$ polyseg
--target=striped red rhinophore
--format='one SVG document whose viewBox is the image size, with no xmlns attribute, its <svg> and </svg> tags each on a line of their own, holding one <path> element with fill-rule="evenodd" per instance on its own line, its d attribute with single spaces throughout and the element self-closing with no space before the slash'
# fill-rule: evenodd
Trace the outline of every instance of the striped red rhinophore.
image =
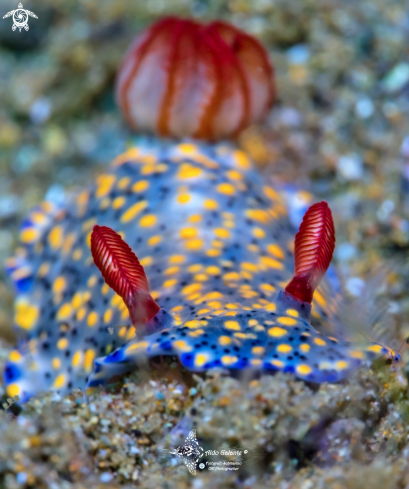
<svg viewBox="0 0 409 489">
<path fill-rule="evenodd" d="M 144 324 L 156 314 L 160 308 L 150 295 L 148 283 L 144 270 L 138 259 L 126 242 L 122 239 L 120 235 L 108 227 L 95 225 L 91 237 L 91 253 L 95 262 L 106 282 L 124 301 L 128 308 L 133 326 Z"/>
<path fill-rule="evenodd" d="M 307 211 L 304 216 L 298 232 L 295 238 L 295 268 L 294 277 L 287 286 L 285 290 L 303 302 L 307 302 L 311 303 L 314 291 L 325 274 L 330 264 L 335 246 L 335 231 L 331 211 L 326 201 L 322 201 L 311 206 Z"/>
</svg>

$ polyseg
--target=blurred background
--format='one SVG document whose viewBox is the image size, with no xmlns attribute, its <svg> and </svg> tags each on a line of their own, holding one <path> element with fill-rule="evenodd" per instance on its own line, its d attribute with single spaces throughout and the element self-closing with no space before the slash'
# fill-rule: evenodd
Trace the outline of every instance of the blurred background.
<svg viewBox="0 0 409 489">
<path fill-rule="evenodd" d="M 13 292 L 2 271 L 4 262 L 16 246 L 19 224 L 29 209 L 46 198 L 59 201 L 66 190 L 92 182 L 101 168 L 138 137 L 127 128 L 115 104 L 113 89 L 117 69 L 126 49 L 136 34 L 152 21 L 169 14 L 196 18 L 201 20 L 224 19 L 254 35 L 268 48 L 276 76 L 277 100 L 264 124 L 249 128 L 240 135 L 238 144 L 249 153 L 263 172 L 299 186 L 330 202 L 335 214 L 338 242 L 336 257 L 341 267 L 352 277 L 364 274 L 386 254 L 402 260 L 408 248 L 409 232 L 405 195 L 408 185 L 405 175 L 405 156 L 409 160 L 409 14 L 401 1 L 273 0 L 149 0 L 142 2 L 119 0 L 37 0 L 23 5 L 37 15 L 38 19 L 29 18 L 29 31 L 12 30 L 12 18 L 0 20 L 0 332 L 11 339 L 11 308 Z M 394 290 L 402 309 L 406 309 L 404 282 Z M 1 5 L 1 16 L 16 8 L 16 1 L 6 0 Z"/>
</svg>

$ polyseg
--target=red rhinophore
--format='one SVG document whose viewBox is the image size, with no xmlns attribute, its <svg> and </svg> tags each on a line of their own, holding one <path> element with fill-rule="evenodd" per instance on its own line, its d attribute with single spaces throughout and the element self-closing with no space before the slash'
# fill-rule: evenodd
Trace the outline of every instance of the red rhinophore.
<svg viewBox="0 0 409 489">
<path fill-rule="evenodd" d="M 304 216 L 298 232 L 295 238 L 295 268 L 294 277 L 284 290 L 304 302 L 311 303 L 314 291 L 325 274 L 330 264 L 335 246 L 335 231 L 331 211 L 327 203 L 323 201 L 311 206 L 307 211 Z"/>
<path fill-rule="evenodd" d="M 268 58 L 268 53 L 256 39 L 233 26 L 220 21 L 204 25 L 194 21 L 170 17 L 157 22 L 137 36 L 125 57 L 119 71 L 116 89 L 118 103 L 127 121 L 134 129 L 152 131 L 161 136 L 203 138 L 213 140 L 234 136 L 249 125 L 262 119 L 273 103 L 274 95 L 273 70 Z"/>
<path fill-rule="evenodd" d="M 121 236 L 108 227 L 95 225 L 91 237 L 91 251 L 95 264 L 99 269 L 107 284 L 121 297 L 128 308 L 132 324 L 135 326 L 143 325 L 157 313 L 160 308 L 150 295 L 148 283 L 144 270 L 138 259 L 126 242 L 121 237 Z"/>
</svg>

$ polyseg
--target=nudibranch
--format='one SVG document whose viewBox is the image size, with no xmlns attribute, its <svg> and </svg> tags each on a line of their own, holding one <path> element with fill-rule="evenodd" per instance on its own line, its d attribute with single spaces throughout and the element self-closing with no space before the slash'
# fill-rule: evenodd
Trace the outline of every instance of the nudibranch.
<svg viewBox="0 0 409 489">
<path fill-rule="evenodd" d="M 116 90 L 117 101 L 125 118 L 131 127 L 137 130 L 151 131 L 163 137 L 191 137 L 212 140 L 232 137 L 252 123 L 260 121 L 271 107 L 274 99 L 273 69 L 265 48 L 253 37 L 226 22 L 218 21 L 203 25 L 195 21 L 166 17 L 138 35 L 125 57 L 119 71 Z"/>
<path fill-rule="evenodd" d="M 160 355 L 175 355 L 188 370 L 199 371 L 215 366 L 238 370 L 250 368 L 262 370 L 290 372 L 300 378 L 316 382 L 338 381 L 367 360 L 386 354 L 396 356 L 392 350 L 377 344 L 358 346 L 320 333 L 310 325 L 311 302 L 314 315 L 330 314 L 328 307 L 331 297 L 325 296 L 318 285 L 331 259 L 335 238 L 330 210 L 325 203 L 314 204 L 306 214 L 295 241 L 295 274 L 294 269 L 294 232 L 284 199 L 255 169 L 245 153 L 223 144 L 216 145 L 184 143 L 133 148 L 118 157 L 107 173 L 100 176 L 94 185 L 71 199 L 59 210 L 46 205 L 34 210 L 24 222 L 21 234 L 22 246 L 16 258 L 9 260 L 8 269 L 19 291 L 16 303 L 15 322 L 22 334 L 19 349 L 12 351 L 5 369 L 8 396 L 18 395 L 24 401 L 37 392 L 50 389 L 62 392 L 104 384 L 113 376 L 131 370 L 140 359 Z"/>
</svg>

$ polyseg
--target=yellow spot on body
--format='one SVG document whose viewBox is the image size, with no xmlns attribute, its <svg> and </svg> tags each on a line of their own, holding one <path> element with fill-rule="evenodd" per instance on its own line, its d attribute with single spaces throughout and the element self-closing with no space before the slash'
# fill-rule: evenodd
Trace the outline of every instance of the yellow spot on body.
<svg viewBox="0 0 409 489">
<path fill-rule="evenodd" d="M 275 312 L 276 310 L 276 304 L 274 303 L 269 303 L 271 304 L 267 304 L 265 307 L 266 310 L 271 312 Z M 280 323 L 283 324 L 285 323 Z"/>
<path fill-rule="evenodd" d="M 203 353 L 200 353 L 195 356 L 194 365 L 199 368 L 206 364 L 208 360 L 208 355 Z"/>
<path fill-rule="evenodd" d="M 211 311 L 209 310 L 211 309 L 204 308 L 199 310 L 198 309 L 197 314 L 201 315 L 199 314 L 205 314 Z"/>
<path fill-rule="evenodd" d="M 178 203 L 183 204 L 184 204 L 188 203 L 191 199 L 191 198 L 190 194 L 184 193 L 179 195 L 178 194 L 177 199 Z"/>
<path fill-rule="evenodd" d="M 223 335 L 221 336 L 220 336 L 218 341 L 220 345 L 224 346 L 227 345 L 231 344 L 232 342 L 231 338 L 227 336 Z"/>
<path fill-rule="evenodd" d="M 177 177 L 180 179 L 184 179 L 195 178 L 201 175 L 202 171 L 202 169 L 198 167 L 190 165 L 191 164 L 182 164 L 178 173 Z"/>
<path fill-rule="evenodd" d="M 218 309 L 222 307 L 222 306 L 221 302 L 217 301 L 209 301 L 207 305 L 213 309 Z"/>
<path fill-rule="evenodd" d="M 221 292 L 213 291 L 215 292 L 210 292 L 207 294 L 206 295 L 206 299 L 220 299 L 224 296 L 223 295 Z"/>
<path fill-rule="evenodd" d="M 248 218 L 255 221 L 260 222 L 264 224 L 268 224 L 270 222 L 271 218 L 268 213 L 267 211 L 260 209 L 248 209 L 245 213 L 247 218 Z"/>
<path fill-rule="evenodd" d="M 262 229 L 257 227 L 253 229 L 252 233 L 254 237 L 261 239 L 265 237 L 265 231 Z"/>
<path fill-rule="evenodd" d="M 72 361 L 72 366 L 75 368 L 79 367 L 81 365 L 83 357 L 83 352 L 78 350 L 73 356 Z"/>
<path fill-rule="evenodd" d="M 260 346 L 256 346 L 252 348 L 252 353 L 256 355 L 262 355 L 264 353 L 265 349 L 265 348 Z"/>
<path fill-rule="evenodd" d="M 282 368 L 284 367 L 284 363 L 282 361 L 278 360 L 272 360 L 270 363 L 274 366 L 278 368 Z"/>
<path fill-rule="evenodd" d="M 146 256 L 148 257 L 145 257 L 140 260 L 140 264 L 144 267 L 146 267 L 152 264 L 153 260 L 151 256 Z"/>
<path fill-rule="evenodd" d="M 240 324 L 236 321 L 230 320 L 224 322 L 224 326 L 226 329 L 233 330 L 241 330 Z"/>
<path fill-rule="evenodd" d="M 289 326 L 293 326 L 297 324 L 297 322 L 295 319 L 283 316 L 282 316 L 277 319 L 277 321 L 278 323 Z"/>
<path fill-rule="evenodd" d="M 171 312 L 177 312 L 183 310 L 183 306 L 181 305 L 180 305 L 173 307 L 171 310 Z"/>
<path fill-rule="evenodd" d="M 61 350 L 66 349 L 68 345 L 68 339 L 66 338 L 62 338 L 58 340 L 57 344 L 57 348 Z"/>
<path fill-rule="evenodd" d="M 222 238 L 229 238 L 230 236 L 230 232 L 227 230 L 223 228 L 216 228 L 215 230 L 214 228 L 214 233 L 217 237 Z"/>
<path fill-rule="evenodd" d="M 104 174 L 106 175 L 101 175 L 97 180 L 97 189 L 95 194 L 97 198 L 99 198 L 103 197 L 108 194 L 111 190 L 112 187 L 115 182 L 116 178 L 114 175 L 110 175 Z"/>
<path fill-rule="evenodd" d="M 119 329 L 118 336 L 122 338 L 123 337 L 126 335 L 127 331 L 127 327 L 125 326 L 123 326 L 123 327 Z"/>
<path fill-rule="evenodd" d="M 94 327 L 98 321 L 98 316 L 97 312 L 93 311 L 88 315 L 87 322 L 88 327 Z"/>
<path fill-rule="evenodd" d="M 12 397 L 13 397 L 20 394 L 20 390 L 19 386 L 15 383 L 8 385 L 7 390 L 7 394 Z"/>
<path fill-rule="evenodd" d="M 203 324 L 203 322 L 198 320 L 191 320 L 186 322 L 185 321 L 184 325 L 189 328 L 197 328 L 202 326 Z"/>
<path fill-rule="evenodd" d="M 174 266 L 167 268 L 164 272 L 164 276 L 173 275 L 179 272 L 180 271 L 180 267 L 176 266 Z"/>
<path fill-rule="evenodd" d="M 99 206 L 100 209 L 103 210 L 107 209 L 110 205 L 112 200 L 107 197 L 106 197 L 102 199 Z"/>
<path fill-rule="evenodd" d="M 326 305 L 326 301 L 322 294 L 317 290 L 314 293 L 313 299 L 314 301 L 315 302 L 322 307 L 325 307 Z"/>
<path fill-rule="evenodd" d="M 122 208 L 124 205 L 126 201 L 125 197 L 121 196 L 117 196 L 112 202 L 112 208 L 116 210 Z"/>
<path fill-rule="evenodd" d="M 148 239 L 147 242 L 149 246 L 154 246 L 160 243 L 162 239 L 162 237 L 158 235 L 156 236 L 154 236 Z"/>
<path fill-rule="evenodd" d="M 230 170 L 226 172 L 227 177 L 233 180 L 242 180 L 243 178 L 243 174 L 235 170 Z"/>
<path fill-rule="evenodd" d="M 163 284 L 164 287 L 167 288 L 171 287 L 177 284 L 178 282 L 178 281 L 175 277 L 174 279 L 170 279 L 165 281 Z"/>
<path fill-rule="evenodd" d="M 185 295 L 191 294 L 198 291 L 202 288 L 202 284 L 198 283 L 192 283 L 194 284 L 190 284 L 184 287 L 181 292 L 184 296 Z"/>
<path fill-rule="evenodd" d="M 178 350 L 185 352 L 191 351 L 193 348 L 184 341 L 182 340 L 177 340 L 172 343 L 172 346 Z"/>
<path fill-rule="evenodd" d="M 299 349 L 303 352 L 305 353 L 309 351 L 310 349 L 310 345 L 306 343 L 302 343 L 301 345 L 300 343 Z"/>
<path fill-rule="evenodd" d="M 267 251 L 271 254 L 280 259 L 283 259 L 285 255 L 284 254 L 283 250 L 276 244 L 271 244 L 267 247 Z"/>
<path fill-rule="evenodd" d="M 229 272 L 223 275 L 223 280 L 228 281 L 235 281 L 240 279 L 240 275 L 236 272 Z"/>
<path fill-rule="evenodd" d="M 202 215 L 198 214 L 192 214 L 188 219 L 189 222 L 194 223 L 200 222 L 202 219 Z"/>
<path fill-rule="evenodd" d="M 314 343 L 318 345 L 319 346 L 325 346 L 326 344 L 326 342 L 320 338 L 314 338 Z"/>
<path fill-rule="evenodd" d="M 63 240 L 63 231 L 61 226 L 55 226 L 50 232 L 48 237 L 48 241 L 51 247 L 55 250 L 59 249 L 61 247 Z"/>
<path fill-rule="evenodd" d="M 208 266 L 206 269 L 206 273 L 210 274 L 211 275 L 217 275 L 221 273 L 221 271 L 219 267 L 215 266 Z"/>
<path fill-rule="evenodd" d="M 87 349 L 84 356 L 84 369 L 86 372 L 90 372 L 92 369 L 93 365 L 93 361 L 95 357 L 95 351 L 92 349 Z"/>
<path fill-rule="evenodd" d="M 187 270 L 191 273 L 195 273 L 201 271 L 203 267 L 203 265 L 199 264 L 192 264 L 194 265 L 190 265 Z"/>
<path fill-rule="evenodd" d="M 312 368 L 306 364 L 301 364 L 297 366 L 296 367 L 296 372 L 301 375 L 307 375 L 312 372 Z"/>
<path fill-rule="evenodd" d="M 281 353 L 286 353 L 292 351 L 292 347 L 290 345 L 286 344 L 281 344 L 277 346 L 277 351 Z"/>
<path fill-rule="evenodd" d="M 163 163 L 155 164 L 149 163 L 141 167 L 140 171 L 141 175 L 150 175 L 154 173 L 163 173 L 168 170 L 168 165 L 167 165 Z"/>
<path fill-rule="evenodd" d="M 225 365 L 231 365 L 237 362 L 238 361 L 238 357 L 237 356 L 223 355 L 221 358 L 221 362 Z"/>
<path fill-rule="evenodd" d="M 210 257 L 216 257 L 221 255 L 221 251 L 217 249 L 210 249 L 206 251 L 206 255 Z"/>
<path fill-rule="evenodd" d="M 55 370 L 58 370 L 61 366 L 61 362 L 60 358 L 56 357 L 54 357 L 52 361 L 52 365 Z"/>
<path fill-rule="evenodd" d="M 185 260 L 185 256 L 181 255 L 171 255 L 168 260 L 170 264 L 182 264 Z"/>
<path fill-rule="evenodd" d="M 82 255 L 83 253 L 81 248 L 76 248 L 73 252 L 72 257 L 74 261 L 79 261 L 82 257 Z"/>
<path fill-rule="evenodd" d="M 274 292 L 276 290 L 274 286 L 270 284 L 264 283 L 260 285 L 260 289 L 262 289 L 264 291 L 270 292 Z"/>
<path fill-rule="evenodd" d="M 20 234 L 20 238 L 23 243 L 32 243 L 38 239 L 39 235 L 39 230 L 34 228 L 26 228 L 22 230 Z"/>
<path fill-rule="evenodd" d="M 349 363 L 346 361 L 340 360 L 335 363 L 335 368 L 338 370 L 343 370 L 348 368 L 349 367 Z"/>
<path fill-rule="evenodd" d="M 193 278 L 195 281 L 202 282 L 207 281 L 209 279 L 208 275 L 201 273 L 200 274 L 196 274 Z"/>
<path fill-rule="evenodd" d="M 382 353 L 383 347 L 380 345 L 374 344 L 376 345 L 372 345 L 366 349 L 369 351 L 371 351 L 377 353 Z"/>
<path fill-rule="evenodd" d="M 271 336 L 276 337 L 280 337 L 287 334 L 287 330 L 279 327 L 273 327 L 268 330 L 268 334 Z"/>
<path fill-rule="evenodd" d="M 287 314 L 294 317 L 298 317 L 299 315 L 298 311 L 297 311 L 294 309 L 287 309 L 286 311 L 286 315 Z"/>
<path fill-rule="evenodd" d="M 77 312 L 76 317 L 77 321 L 81 321 L 85 318 L 87 311 L 88 310 L 84 307 L 81 307 Z"/>
<path fill-rule="evenodd" d="M 280 201 L 281 199 L 278 193 L 272 188 L 268 186 L 264 186 L 263 189 L 264 193 L 269 199 L 277 201 Z"/>
<path fill-rule="evenodd" d="M 108 285 L 109 284 L 104 283 L 102 287 L 101 288 L 101 293 L 104 295 L 108 294 L 108 293 L 110 289 Z"/>
<path fill-rule="evenodd" d="M 88 280 L 87 282 L 87 286 L 90 288 L 94 287 L 96 285 L 97 281 L 97 277 L 96 275 L 92 275 Z"/>
<path fill-rule="evenodd" d="M 130 182 L 130 178 L 128 177 L 124 177 L 120 179 L 117 184 L 117 188 L 122 190 L 126 188 L 129 184 Z"/>
<path fill-rule="evenodd" d="M 9 355 L 9 360 L 14 363 L 20 361 L 22 357 L 21 358 L 21 354 L 16 350 L 13 350 Z"/>
<path fill-rule="evenodd" d="M 244 152 L 240 150 L 237 150 L 233 152 L 233 156 L 235 160 L 236 164 L 239 168 L 244 169 L 246 170 L 251 168 L 251 164 L 247 156 Z"/>
<path fill-rule="evenodd" d="M 232 184 L 228 183 L 222 183 L 217 186 L 217 191 L 225 195 L 233 195 L 235 192 L 235 188 Z"/>
<path fill-rule="evenodd" d="M 71 317 L 73 311 L 72 308 L 71 304 L 67 303 L 64 303 L 60 308 L 57 314 L 57 320 L 65 320 Z"/>
<path fill-rule="evenodd" d="M 48 274 L 48 273 L 50 269 L 50 264 L 45 262 L 40 267 L 38 271 L 38 275 L 39 277 L 43 277 Z"/>
<path fill-rule="evenodd" d="M 54 294 L 61 293 L 65 290 L 66 285 L 66 281 L 64 277 L 60 276 L 55 279 L 55 280 L 52 287 L 53 291 Z"/>
<path fill-rule="evenodd" d="M 211 199 L 206 199 L 204 202 L 204 208 L 208 210 L 214 210 L 218 209 L 218 204 L 215 200 Z"/>
<path fill-rule="evenodd" d="M 137 193 L 141 192 L 149 188 L 149 182 L 146 180 L 141 180 L 137 182 L 132 186 L 132 190 Z"/>
<path fill-rule="evenodd" d="M 266 256 L 262 256 L 261 258 L 260 256 L 260 262 L 270 268 L 275 269 L 283 269 L 284 267 L 284 265 L 280 262 L 270 257 Z"/>
<path fill-rule="evenodd" d="M 54 382 L 52 386 L 52 388 L 57 389 L 63 388 L 66 382 L 66 376 L 63 374 L 59 374 L 61 375 L 58 375 Z"/>
<path fill-rule="evenodd" d="M 121 218 L 121 222 L 126 223 L 134 219 L 141 211 L 147 207 L 147 201 L 145 200 L 136 203 L 130 207 L 122 214 Z"/>
<path fill-rule="evenodd" d="M 197 250 L 203 247 L 203 240 L 201 239 L 190 239 L 192 240 L 188 240 L 185 245 L 187 249 L 192 250 Z"/>
<path fill-rule="evenodd" d="M 365 357 L 364 353 L 362 351 L 354 350 L 349 352 L 351 353 L 350 354 L 351 358 L 364 359 Z"/>
<path fill-rule="evenodd" d="M 253 263 L 247 262 L 242 262 L 241 264 L 241 268 L 243 268 L 245 270 L 253 272 L 257 272 L 259 269 L 257 265 Z"/>
<path fill-rule="evenodd" d="M 151 214 L 145 216 L 140 219 L 139 224 L 142 227 L 150 227 L 156 224 L 157 220 L 157 218 L 155 215 Z"/>
<path fill-rule="evenodd" d="M 194 330 L 188 333 L 188 335 L 192 337 L 196 337 L 201 336 L 204 332 L 204 330 L 203 329 L 199 329 L 195 330 L 196 329 L 190 328 Z M 199 325 L 200 326 L 204 324 L 204 323 L 202 320 Z"/>
<path fill-rule="evenodd" d="M 195 238 L 197 235 L 197 229 L 192 227 L 188 227 L 180 230 L 180 235 L 182 239 L 186 239 Z"/>
</svg>

